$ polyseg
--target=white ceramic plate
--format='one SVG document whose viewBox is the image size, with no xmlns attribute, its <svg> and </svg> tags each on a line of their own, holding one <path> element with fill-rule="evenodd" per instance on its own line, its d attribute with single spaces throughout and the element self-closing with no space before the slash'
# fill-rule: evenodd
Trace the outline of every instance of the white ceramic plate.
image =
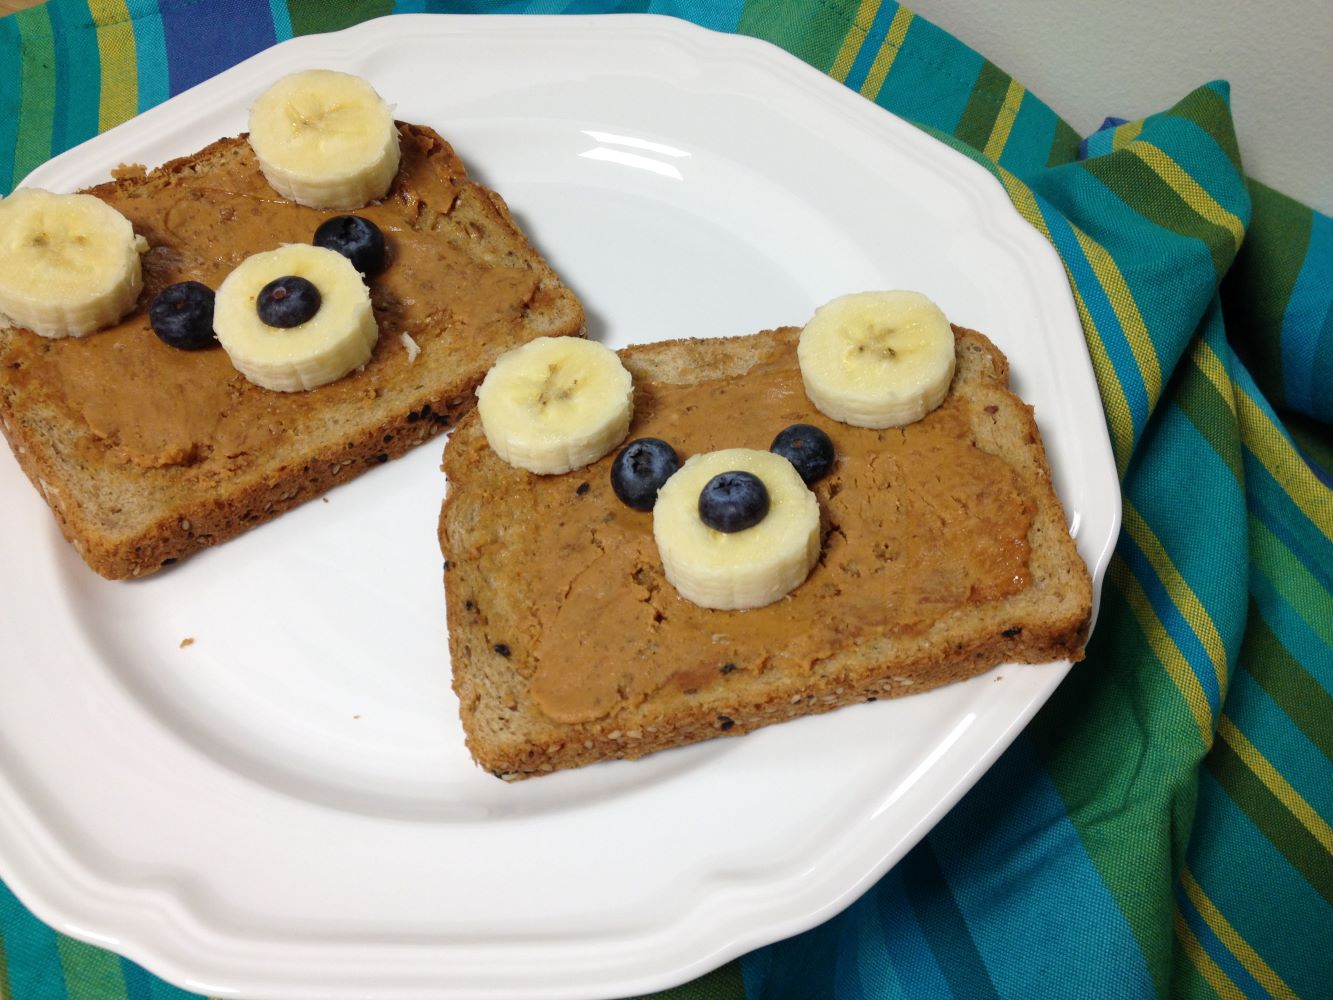
<svg viewBox="0 0 1333 1000">
<path fill-rule="evenodd" d="M 7 452 L 0 453 L 0 693 L 0 874 L 39 915 L 64 932 L 124 953 L 181 986 L 211 995 L 286 998 L 596 997 L 633 994 L 688 980 L 745 951 L 815 925 L 851 902 L 910 848 L 980 776 L 1060 682 L 1069 666 L 1011 667 L 923 696 L 862 706 L 677 751 L 507 786 L 472 766 L 450 688 L 435 523 L 443 487 L 434 443 L 237 540 L 141 582 L 106 583 L 84 568 Z M 1118 488 L 1093 375 L 1060 261 L 984 170 L 772 46 L 658 17 L 395 17 L 282 44 L 38 169 L 26 183 L 66 191 L 103 179 L 119 161 L 157 163 L 243 129 L 249 102 L 280 74 L 317 65 L 366 75 L 406 119 L 430 124 L 451 139 L 476 176 L 502 191 L 532 238 L 588 305 L 591 333 L 615 346 L 673 336 L 735 334 L 804 321 L 818 303 L 849 290 L 902 286 L 927 291 L 955 321 L 985 330 L 1011 358 L 1016 389 L 1034 404 L 1079 548 L 1099 583 L 1119 524 Z"/>
</svg>

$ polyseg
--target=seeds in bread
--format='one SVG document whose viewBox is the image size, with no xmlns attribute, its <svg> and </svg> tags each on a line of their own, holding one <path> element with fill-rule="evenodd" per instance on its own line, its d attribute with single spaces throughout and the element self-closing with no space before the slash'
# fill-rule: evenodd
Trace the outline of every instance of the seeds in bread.
<svg viewBox="0 0 1333 1000">
<path fill-rule="evenodd" d="M 802 392 L 795 357 L 797 330 L 789 328 L 740 338 L 676 341 L 628 348 L 620 354 L 636 380 L 635 422 L 629 437 L 662 436 L 685 457 L 720 447 L 766 447 L 778 429 L 798 421 L 822 426 L 839 448 L 834 471 L 813 486 L 825 516 L 822 557 L 806 581 L 774 605 L 750 611 L 705 611 L 680 598 L 665 580 L 651 537 L 651 515 L 629 510 L 614 497 L 608 479 L 613 455 L 566 477 L 536 477 L 508 467 L 490 452 L 474 418 L 463 420 L 445 449 L 448 490 L 440 521 L 453 677 L 467 743 L 478 764 L 509 780 L 613 758 L 627 758 L 871 699 L 914 693 L 975 675 L 1001 663 L 1080 659 L 1090 616 L 1091 587 L 1056 498 L 1032 411 L 1007 389 L 1008 361 L 982 334 L 956 328 L 957 372 L 941 407 L 913 426 L 879 431 L 850 428 L 819 416 Z M 1021 539 L 1007 537 L 1015 524 L 1027 525 Z M 942 434 L 954 443 L 942 454 Z"/>
<path fill-rule="evenodd" d="M 245 137 L 228 138 L 149 172 L 132 167 L 89 191 L 121 211 L 151 246 L 143 260 L 145 285 L 137 310 L 118 325 L 75 342 L 50 342 L 22 329 L 0 329 L 0 426 L 24 471 L 46 499 L 64 533 L 94 570 L 110 579 L 140 576 L 259 524 L 441 433 L 474 404 L 474 389 L 499 354 L 537 337 L 582 335 L 583 308 L 517 227 L 500 195 L 473 182 L 449 144 L 428 127 L 399 123 L 403 165 L 386 198 L 357 212 L 377 223 L 389 239 L 390 264 L 369 286 L 380 337 L 365 367 L 331 384 L 296 394 L 273 393 L 250 384 L 232 368 L 222 350 L 178 351 L 159 342 L 148 326 L 147 305 L 165 285 L 192 278 L 214 288 L 245 257 L 286 243 L 309 242 L 320 222 L 336 213 L 305 208 L 277 197 L 265 182 Z"/>
</svg>

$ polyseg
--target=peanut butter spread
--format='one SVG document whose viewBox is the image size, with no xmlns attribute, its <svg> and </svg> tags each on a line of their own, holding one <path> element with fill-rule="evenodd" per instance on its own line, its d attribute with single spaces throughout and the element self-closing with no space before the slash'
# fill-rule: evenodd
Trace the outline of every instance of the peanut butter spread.
<svg viewBox="0 0 1333 1000">
<path fill-rule="evenodd" d="M 0 360 L 9 378 L 29 394 L 65 409 L 93 432 L 84 446 L 108 449 L 117 459 L 143 467 L 183 466 L 202 477 L 225 475 L 299 431 L 302 414 L 331 414 L 375 394 L 383 378 L 395 378 L 412 363 L 401 336 L 408 333 L 423 351 L 455 351 L 470 338 L 485 339 L 489 325 L 513 323 L 537 294 L 539 277 L 533 270 L 485 262 L 459 227 L 434 227 L 460 197 L 485 197 L 466 180 L 464 169 L 448 146 L 429 133 L 402 125 L 402 163 L 393 187 L 383 201 L 355 211 L 381 227 L 389 249 L 389 266 L 369 284 L 380 336 L 372 358 L 363 369 L 320 389 L 295 393 L 270 392 L 251 384 L 233 368 L 221 347 L 187 352 L 163 344 L 150 329 L 146 307 L 165 285 L 195 279 L 215 290 L 230 271 L 248 255 L 290 243 L 309 243 L 319 223 L 338 212 L 313 210 L 282 199 L 267 184 L 244 140 L 224 140 L 198 156 L 231 144 L 231 155 L 209 157 L 207 169 L 168 168 L 145 183 L 141 170 L 121 170 L 121 180 L 92 190 L 125 215 L 151 248 L 142 259 L 145 287 L 135 311 L 114 327 L 78 339 L 50 340 L 24 332 Z"/>
<path fill-rule="evenodd" d="M 637 386 L 630 439 L 651 436 L 670 442 L 683 460 L 696 453 L 734 447 L 767 449 L 778 431 L 797 421 L 817 425 L 830 435 L 838 454 L 831 474 L 813 486 L 821 507 L 823 540 L 821 558 L 804 583 L 774 605 L 747 611 L 708 611 L 680 597 L 664 576 L 652 533 L 652 516 L 621 505 L 609 486 L 609 469 L 615 453 L 569 476 L 506 476 L 506 509 L 532 509 L 533 516 L 507 522 L 503 540 L 474 555 L 484 562 L 531 553 L 508 609 L 521 609 L 505 626 L 517 634 L 499 637 L 518 670 L 528 673 L 531 695 L 547 717 L 562 723 L 593 721 L 639 703 L 669 684 L 690 692 L 733 670 L 806 667 L 847 646 L 849 639 L 920 632 L 950 610 L 1007 596 L 1028 586 L 1029 532 L 1035 509 L 1016 472 L 1002 459 L 981 449 L 972 431 L 971 401 L 953 394 L 926 418 L 902 428 L 869 431 L 830 420 L 815 410 L 804 393 L 792 339 L 784 353 L 737 378 L 682 385 Z"/>
</svg>

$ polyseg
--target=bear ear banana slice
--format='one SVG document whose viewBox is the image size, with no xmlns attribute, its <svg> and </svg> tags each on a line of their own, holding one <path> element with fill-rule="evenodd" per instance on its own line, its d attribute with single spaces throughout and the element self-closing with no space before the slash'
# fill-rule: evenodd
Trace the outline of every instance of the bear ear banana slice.
<svg viewBox="0 0 1333 1000">
<path fill-rule="evenodd" d="M 773 603 L 803 583 L 818 559 L 821 541 L 819 503 L 788 459 L 769 452 L 747 449 L 729 449 L 693 456 L 662 486 L 653 510 L 653 529 L 666 577 L 683 597 L 699 606 L 721 610 L 751 609 Z M 729 533 L 708 527 L 700 516 L 700 494 L 717 474 L 736 471 L 749 473 L 759 478 L 768 492 L 769 508 L 757 525 Z"/>
<path fill-rule="evenodd" d="M 322 209 L 356 209 L 385 196 L 396 174 L 400 161 L 399 136 L 390 108 L 368 82 L 358 76 L 329 70 L 309 70 L 283 77 L 256 101 L 249 117 L 249 142 L 267 181 L 281 195 L 305 206 Z"/>
<path fill-rule="evenodd" d="M 312 389 L 338 379 L 369 361 L 379 335 L 368 292 L 360 275 L 346 257 L 332 250 L 301 244 L 292 244 L 245 258 L 228 276 L 217 290 L 214 307 L 214 331 L 235 368 L 253 383 L 278 392 Z M 291 326 L 273 326 L 261 320 L 258 304 L 260 293 L 275 279 L 292 276 L 308 280 L 319 293 L 319 308 L 304 322 Z"/>
<path fill-rule="evenodd" d="M 96 197 L 84 194 L 56 194 L 40 189 L 19 189 L 0 203 L 0 313 L 14 324 L 49 338 L 78 337 L 115 323 L 133 308 L 142 288 L 141 252 L 148 246 L 123 215 Z"/>
<path fill-rule="evenodd" d="M 627 436 L 632 414 L 632 378 L 615 353 L 603 345 L 575 337 L 539 337 L 500 356 L 477 390 L 478 410 L 484 433 L 493 450 L 508 464 L 539 474 L 560 474 L 586 466 L 610 452 Z"/>
<path fill-rule="evenodd" d="M 955 343 L 950 323 L 938 306 L 923 294 L 910 291 L 859 292 L 834 299 L 818 309 L 799 335 L 798 359 L 806 394 L 819 411 L 836 420 L 859 427 L 882 428 L 904 425 L 922 418 L 942 402 L 954 377 Z"/>
</svg>

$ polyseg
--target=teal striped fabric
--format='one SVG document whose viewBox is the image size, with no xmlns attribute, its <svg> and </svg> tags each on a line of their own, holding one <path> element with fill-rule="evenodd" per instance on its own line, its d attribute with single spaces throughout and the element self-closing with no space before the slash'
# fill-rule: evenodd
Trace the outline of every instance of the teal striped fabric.
<svg viewBox="0 0 1333 1000">
<path fill-rule="evenodd" d="M 1333 221 L 1245 177 L 1224 82 L 1206 83 L 1159 113 L 1081 136 L 1001 69 L 908 9 L 886 1 L 521 0 L 478 3 L 142 0 L 58 0 L 0 21 L 0 186 L 56 153 L 287 36 L 332 29 L 392 11 L 575 13 L 648 10 L 770 40 L 983 164 L 1002 182 L 1019 212 L 1052 241 L 1063 259 L 1084 327 L 1122 480 L 1125 517 L 1089 654 L 1005 756 L 901 864 L 836 919 L 661 995 L 675 998 L 1112 997 L 1333 997 L 1333 349 Z M 0 885 L 0 999 L 183 997 L 132 963 L 49 931 Z"/>
</svg>

